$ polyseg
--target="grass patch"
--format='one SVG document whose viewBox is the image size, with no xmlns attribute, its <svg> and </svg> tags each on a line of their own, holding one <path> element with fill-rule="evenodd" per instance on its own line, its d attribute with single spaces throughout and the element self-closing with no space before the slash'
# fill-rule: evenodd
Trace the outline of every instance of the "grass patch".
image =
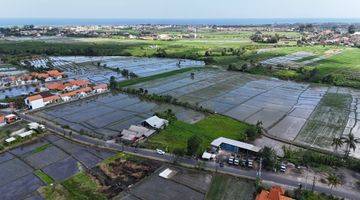
<svg viewBox="0 0 360 200">
<path fill-rule="evenodd" d="M 69 199 L 76 200 L 86 200 L 95 199 L 99 200 L 106 199 L 105 195 L 104 195 L 97 191 L 98 189 L 98 184 L 90 177 L 84 172 L 80 172 L 71 178 L 63 182 L 62 184 L 64 187 L 69 193 Z"/>
<path fill-rule="evenodd" d="M 347 95 L 334 93 L 327 93 L 322 100 L 320 105 L 323 106 L 327 106 L 340 109 L 349 109 L 350 104 L 352 99 L 351 95 Z"/>
<path fill-rule="evenodd" d="M 180 121 L 176 121 L 171 124 L 166 128 L 159 133 L 150 138 L 147 142 L 146 145 L 151 148 L 163 148 L 171 152 L 175 149 L 178 148 L 186 149 L 187 144 L 187 140 L 192 136 L 196 134 L 202 138 L 202 142 L 198 152 L 200 154 L 205 150 L 210 147 L 210 143 L 215 139 L 219 137 L 226 137 L 232 139 L 244 141 L 246 137 L 245 131 L 250 127 L 250 125 L 224 116 L 218 115 L 210 115 L 204 119 L 194 124 L 190 124 Z"/>
<path fill-rule="evenodd" d="M 255 191 L 255 185 L 253 181 L 247 180 L 242 179 L 225 175 L 220 175 L 218 174 L 213 177 L 211 185 L 209 190 L 207 194 L 206 195 L 206 200 L 212 200 L 233 199 L 246 200 L 250 200 L 254 199 L 253 195 Z"/>
<path fill-rule="evenodd" d="M 44 182 L 48 185 L 49 185 L 55 181 L 48 175 L 41 170 L 37 170 L 33 173 L 37 176 Z"/>
<path fill-rule="evenodd" d="M 151 81 L 153 80 L 167 77 L 182 73 L 194 70 L 198 68 L 184 68 L 182 69 L 176 70 L 159 74 L 151 76 L 145 77 L 136 78 L 121 82 L 120 82 L 115 85 L 119 88 L 125 87 L 136 84 L 144 82 Z"/>
<path fill-rule="evenodd" d="M 41 146 L 36 148 L 31 152 L 34 154 L 39 153 L 45 150 L 52 145 L 50 144 L 45 144 Z"/>
</svg>

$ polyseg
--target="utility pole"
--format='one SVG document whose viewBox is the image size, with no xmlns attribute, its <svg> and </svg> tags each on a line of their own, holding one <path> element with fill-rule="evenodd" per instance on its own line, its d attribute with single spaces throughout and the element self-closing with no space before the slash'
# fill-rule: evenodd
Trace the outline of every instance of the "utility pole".
<svg viewBox="0 0 360 200">
<path fill-rule="evenodd" d="M 261 175 L 262 171 L 261 173 L 262 169 L 262 162 L 263 158 L 261 156 L 260 160 L 259 169 L 257 173 L 258 178 L 261 179 Z"/>
<path fill-rule="evenodd" d="M 316 177 L 314 176 L 313 180 L 312 189 L 311 188 L 312 192 L 314 192 L 315 186 Z"/>
</svg>

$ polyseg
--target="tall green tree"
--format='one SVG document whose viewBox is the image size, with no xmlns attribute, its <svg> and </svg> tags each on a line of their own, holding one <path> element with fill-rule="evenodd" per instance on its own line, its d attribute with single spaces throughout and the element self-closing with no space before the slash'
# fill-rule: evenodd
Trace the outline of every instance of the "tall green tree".
<svg viewBox="0 0 360 200">
<path fill-rule="evenodd" d="M 334 187 L 337 187 L 340 183 L 341 185 L 341 181 L 339 177 L 334 174 L 330 174 L 327 178 L 328 184 L 330 187 L 330 193 L 332 196 L 332 191 Z"/>
<path fill-rule="evenodd" d="M 264 147 L 262 151 L 261 150 L 261 155 L 263 159 L 262 162 L 264 168 L 270 170 L 274 169 L 276 166 L 277 161 L 277 157 L 276 153 L 272 148 L 268 147 Z"/>
<path fill-rule="evenodd" d="M 340 146 L 340 148 L 341 148 L 344 142 L 341 138 L 333 138 L 332 143 L 331 145 L 334 146 L 335 150 L 336 152 Z"/>
<path fill-rule="evenodd" d="M 360 138 L 356 138 L 353 134 L 354 133 L 351 133 L 346 136 L 342 137 L 341 136 L 342 141 L 347 145 L 345 156 L 348 157 L 350 154 L 351 148 L 354 152 L 355 151 L 358 143 L 360 143 Z"/>
</svg>

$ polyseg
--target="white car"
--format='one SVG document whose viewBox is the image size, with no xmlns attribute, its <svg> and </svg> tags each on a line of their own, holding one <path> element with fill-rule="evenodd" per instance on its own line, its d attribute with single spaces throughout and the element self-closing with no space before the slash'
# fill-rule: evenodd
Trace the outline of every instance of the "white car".
<svg viewBox="0 0 360 200">
<path fill-rule="evenodd" d="M 228 160 L 229 165 L 230 164 L 234 164 L 234 157 L 232 155 Z"/>
<path fill-rule="evenodd" d="M 234 165 L 239 165 L 239 158 L 235 158 L 234 161 Z"/>
<path fill-rule="evenodd" d="M 156 149 L 156 152 L 160 155 L 164 155 L 165 153 L 166 152 L 160 149 Z"/>
<path fill-rule="evenodd" d="M 253 160 L 248 160 L 248 167 L 252 168 L 253 166 Z"/>
<path fill-rule="evenodd" d="M 286 168 L 287 169 L 285 164 L 282 163 L 280 167 L 280 171 L 282 172 L 286 172 Z"/>
</svg>

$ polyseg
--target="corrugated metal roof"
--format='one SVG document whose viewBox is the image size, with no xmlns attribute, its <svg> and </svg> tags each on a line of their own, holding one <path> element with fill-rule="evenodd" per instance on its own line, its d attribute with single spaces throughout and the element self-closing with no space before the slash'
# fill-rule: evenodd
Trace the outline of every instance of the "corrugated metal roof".
<svg viewBox="0 0 360 200">
<path fill-rule="evenodd" d="M 227 144 L 238 147 L 242 149 L 244 149 L 255 152 L 258 152 L 262 149 L 259 147 L 255 146 L 251 144 L 246 143 L 234 140 L 222 137 L 215 139 L 211 144 L 212 146 L 219 147 L 222 143 Z"/>
</svg>

